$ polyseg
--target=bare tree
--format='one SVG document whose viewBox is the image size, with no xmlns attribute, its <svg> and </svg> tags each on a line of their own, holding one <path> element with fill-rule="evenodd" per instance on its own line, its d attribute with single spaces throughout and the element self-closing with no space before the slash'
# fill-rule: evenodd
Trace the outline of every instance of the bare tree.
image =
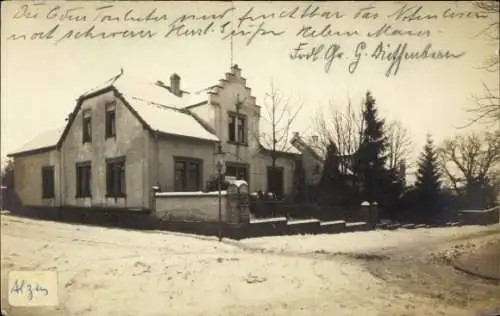
<svg viewBox="0 0 500 316">
<path fill-rule="evenodd" d="M 337 109 L 331 101 L 327 113 L 323 111 L 318 111 L 313 118 L 314 133 L 317 134 L 319 146 L 322 152 L 321 153 L 324 157 L 331 143 L 336 144 L 338 155 L 344 157 L 351 155 L 357 151 L 361 143 L 361 138 L 364 126 L 364 122 L 362 112 L 362 106 L 358 108 L 353 107 L 350 100 L 344 109 Z M 342 163 L 341 165 L 342 170 L 346 168 Z"/>
<path fill-rule="evenodd" d="M 262 144 L 270 153 L 272 161 L 272 169 L 276 169 L 276 162 L 279 152 L 288 152 L 292 146 L 290 143 L 291 133 L 292 126 L 303 106 L 303 104 L 299 101 L 292 102 L 289 97 L 284 96 L 276 87 L 274 83 L 271 81 L 270 91 L 265 94 L 264 103 L 261 112 L 261 118 L 266 131 L 260 133 L 259 137 L 262 142 Z"/>
<path fill-rule="evenodd" d="M 476 8 L 480 9 L 481 11 L 492 15 L 493 21 L 490 23 L 479 32 L 476 37 L 482 36 L 492 43 L 496 49 L 496 54 L 487 57 L 480 68 L 492 73 L 498 73 L 500 70 L 500 57 L 498 49 L 498 43 L 500 39 L 500 22 L 498 18 L 499 7 L 500 1 L 477 1 L 475 4 Z M 467 110 L 474 116 L 466 126 L 467 127 L 476 123 L 480 123 L 497 127 L 500 120 L 500 99 L 499 90 L 488 87 L 487 85 L 483 83 L 484 91 L 484 95 L 479 97 L 475 95 L 475 105 Z"/>
<path fill-rule="evenodd" d="M 500 161 L 500 131 L 493 133 L 487 133 L 481 136 L 477 134 L 472 134 L 464 136 L 458 136 L 445 141 L 439 152 L 440 160 L 444 175 L 457 193 L 462 193 L 464 188 L 466 191 L 476 183 L 487 183 L 489 178 L 494 180 Z"/>
<path fill-rule="evenodd" d="M 490 89 L 487 85 L 483 83 L 484 91 L 484 95 L 480 97 L 475 97 L 475 105 L 467 110 L 469 113 L 473 114 L 473 117 L 466 127 L 470 126 L 476 123 L 482 123 L 486 125 L 498 128 L 500 120 L 500 97 L 498 89 Z"/>
<path fill-rule="evenodd" d="M 414 144 L 407 131 L 402 125 L 399 121 L 393 121 L 386 125 L 386 135 L 388 140 L 387 155 L 387 165 L 388 169 L 392 170 L 396 170 L 400 165 L 403 161 L 408 167 L 408 162 L 411 161 L 411 156 L 413 152 L 414 148 Z"/>
</svg>

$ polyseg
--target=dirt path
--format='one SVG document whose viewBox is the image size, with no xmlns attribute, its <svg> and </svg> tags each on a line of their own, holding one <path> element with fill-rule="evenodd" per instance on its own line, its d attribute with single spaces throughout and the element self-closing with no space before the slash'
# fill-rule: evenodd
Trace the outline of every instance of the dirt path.
<svg viewBox="0 0 500 316">
<path fill-rule="evenodd" d="M 494 242 L 473 252 L 462 254 L 453 260 L 453 266 L 458 269 L 471 275 L 479 277 L 491 281 L 500 285 L 500 240 L 495 240 Z"/>
<path fill-rule="evenodd" d="M 495 245 L 495 251 L 499 251 L 500 239 L 500 232 L 488 232 L 462 237 L 433 245 L 420 246 L 404 251 L 392 251 L 385 260 L 374 260 L 366 261 L 365 265 L 372 274 L 391 284 L 395 284 L 406 291 L 425 297 L 434 298 L 453 306 L 469 310 L 474 313 L 489 308 L 500 308 L 500 285 L 498 281 L 485 280 L 459 271 L 453 267 L 453 260 L 458 257 L 465 256 L 479 256 L 483 249 Z M 488 262 L 488 266 L 496 264 L 498 269 L 498 261 Z"/>
</svg>

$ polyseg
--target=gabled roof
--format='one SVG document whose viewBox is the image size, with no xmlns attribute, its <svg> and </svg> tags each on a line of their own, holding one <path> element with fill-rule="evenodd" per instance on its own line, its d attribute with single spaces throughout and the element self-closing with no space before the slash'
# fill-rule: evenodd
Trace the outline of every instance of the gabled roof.
<svg viewBox="0 0 500 316">
<path fill-rule="evenodd" d="M 325 158 L 320 155 L 318 146 L 313 144 L 309 145 L 298 133 L 294 133 L 294 135 L 291 141 L 292 145 L 299 150 L 303 151 L 307 151 L 316 159 L 320 162 L 324 162 Z M 354 156 L 354 154 L 349 155 L 345 155 L 339 156 L 340 166 L 341 171 L 349 175 L 353 174 L 352 168 Z"/>
<path fill-rule="evenodd" d="M 314 158 L 321 162 L 324 160 L 319 153 L 315 150 L 303 140 L 299 133 L 294 133 L 294 135 L 291 140 L 290 142 L 299 152 L 306 151 L 310 153 Z"/>
<path fill-rule="evenodd" d="M 8 157 L 12 157 L 21 155 L 26 154 L 32 154 L 34 153 L 48 151 L 56 148 L 57 143 L 62 134 L 64 127 L 61 127 L 56 129 L 46 131 L 40 134 L 17 150 L 15 152 L 8 154 Z"/>
<path fill-rule="evenodd" d="M 77 104 L 59 141 L 58 146 L 62 144 L 76 115 L 79 111 L 84 100 L 106 92 L 112 91 L 123 103 L 138 119 L 141 123 L 151 131 L 163 134 L 187 137 L 216 142 L 220 140 L 212 133 L 206 129 L 192 113 L 184 109 L 185 105 L 191 102 L 200 102 L 202 95 L 206 101 L 208 96 L 201 94 L 190 94 L 186 93 L 181 97 L 177 96 L 170 92 L 169 88 L 158 83 L 151 83 L 147 81 L 142 81 L 130 76 L 125 76 L 123 72 L 102 84 L 83 94 L 78 100 Z"/>
</svg>

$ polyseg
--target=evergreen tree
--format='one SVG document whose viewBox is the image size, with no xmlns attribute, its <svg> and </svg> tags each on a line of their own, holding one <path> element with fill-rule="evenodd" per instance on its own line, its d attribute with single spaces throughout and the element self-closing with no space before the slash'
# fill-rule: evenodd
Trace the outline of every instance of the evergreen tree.
<svg viewBox="0 0 500 316">
<path fill-rule="evenodd" d="M 441 188 L 440 173 L 438 165 L 438 158 L 431 136 L 427 134 L 427 139 L 426 144 L 419 160 L 417 174 L 417 179 L 415 184 L 415 188 L 418 199 L 418 205 L 423 213 L 421 214 L 426 220 L 430 220 L 437 211 L 439 205 L 439 201 Z"/>
<path fill-rule="evenodd" d="M 338 183 L 340 175 L 339 170 L 339 164 L 338 151 L 337 146 L 332 141 L 328 146 L 324 164 L 322 175 L 320 180 L 318 188 L 319 194 L 319 200 L 320 204 L 327 206 L 335 205 L 335 200 L 336 196 L 339 192 L 337 191 L 338 187 Z"/>
<path fill-rule="evenodd" d="M 366 93 L 365 107 L 363 112 L 364 128 L 361 140 L 360 148 L 356 154 L 355 161 L 355 171 L 358 177 L 362 187 L 361 193 L 364 200 L 371 202 L 376 202 L 380 203 L 382 199 L 387 187 L 390 183 L 389 178 L 385 169 L 385 162 L 386 158 L 384 154 L 387 144 L 387 140 L 384 133 L 384 120 L 379 118 L 377 112 L 375 105 L 375 101 L 370 92 Z"/>
<path fill-rule="evenodd" d="M 321 179 L 318 188 L 318 200 L 319 204 L 333 209 L 334 210 L 339 207 L 344 208 L 354 205 L 359 206 L 359 202 L 357 194 L 348 186 L 349 175 L 344 174 L 341 172 L 339 167 L 340 163 L 340 158 L 336 144 L 332 142 L 328 147 Z"/>
</svg>

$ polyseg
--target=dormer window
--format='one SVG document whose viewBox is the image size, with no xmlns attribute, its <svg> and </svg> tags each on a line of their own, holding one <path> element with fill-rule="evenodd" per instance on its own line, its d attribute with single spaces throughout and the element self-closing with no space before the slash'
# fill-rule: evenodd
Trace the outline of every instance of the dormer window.
<svg viewBox="0 0 500 316">
<path fill-rule="evenodd" d="M 112 138 L 116 136 L 116 123 L 115 106 L 115 102 L 111 102 L 107 104 L 106 105 L 106 119 L 105 126 L 106 124 L 105 130 L 106 128 L 105 134 L 106 132 L 106 138 Z"/>
<path fill-rule="evenodd" d="M 233 112 L 229 112 L 228 117 L 228 142 L 233 143 L 247 145 L 247 119 L 246 115 Z"/>
</svg>

